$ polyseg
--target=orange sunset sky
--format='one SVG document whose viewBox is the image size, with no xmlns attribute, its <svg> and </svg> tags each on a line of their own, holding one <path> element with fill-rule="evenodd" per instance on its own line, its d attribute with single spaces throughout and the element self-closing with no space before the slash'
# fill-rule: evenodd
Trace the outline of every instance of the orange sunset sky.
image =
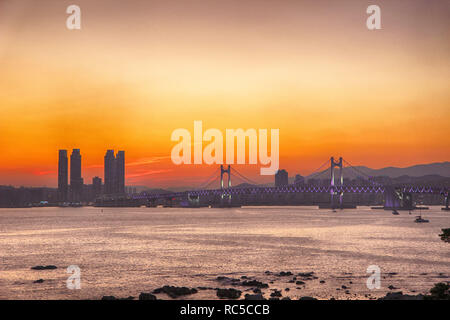
<svg viewBox="0 0 450 320">
<path fill-rule="evenodd" d="M 106 149 L 126 150 L 126 184 L 154 187 L 197 185 L 215 170 L 216 166 L 173 165 L 170 159 L 170 152 L 175 143 L 170 141 L 171 132 L 179 127 L 193 131 L 193 120 L 202 120 L 204 129 L 217 128 L 224 132 L 226 128 L 280 129 L 280 167 L 287 169 L 290 175 L 310 173 L 331 156 L 342 156 L 353 164 L 371 167 L 402 166 L 450 160 L 450 1 L 402 0 L 391 1 L 335 0 L 222 1 L 206 0 L 162 1 L 64 0 L 0 0 L 0 185 L 57 186 L 57 149 L 80 148 L 83 158 L 83 177 L 88 184 L 95 175 L 103 177 L 103 159 Z M 378 4 L 381 8 L 382 30 L 369 31 L 366 26 L 368 4 Z M 72 4 L 80 5 L 82 30 L 66 29 L 66 7 Z M 258 182 L 272 181 L 273 177 L 259 177 L 259 165 L 239 166 L 239 170 Z"/>
</svg>

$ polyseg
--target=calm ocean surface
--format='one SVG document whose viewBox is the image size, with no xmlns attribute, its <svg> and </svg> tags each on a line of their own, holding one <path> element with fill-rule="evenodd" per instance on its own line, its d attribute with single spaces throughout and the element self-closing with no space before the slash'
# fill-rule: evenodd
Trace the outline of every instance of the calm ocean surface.
<svg viewBox="0 0 450 320">
<path fill-rule="evenodd" d="M 307 295 L 319 298 L 355 299 L 384 296 L 391 285 L 406 293 L 425 293 L 437 282 L 450 280 L 450 244 L 442 242 L 439 237 L 442 228 L 450 228 L 450 213 L 435 207 L 423 211 L 423 215 L 430 223 L 419 224 L 413 222 L 417 212 L 400 211 L 400 216 L 393 216 L 390 211 L 374 210 L 365 207 L 335 212 L 308 207 L 256 207 L 225 209 L 137 208 L 85 208 L 0 209 L 0 299 L 99 299 L 106 294 L 118 297 L 138 296 L 140 292 L 147 292 L 164 285 L 195 287 L 231 287 L 215 280 L 218 275 L 239 278 L 244 275 L 268 283 L 271 288 L 262 290 L 268 299 L 272 288 L 283 289 L 283 296 L 295 298 Z M 293 273 L 314 271 L 318 279 L 306 281 L 305 286 L 287 282 L 293 278 L 264 274 L 267 270 L 272 272 L 289 271 Z M 81 290 L 66 289 L 66 267 L 77 264 L 81 270 Z M 366 286 L 368 265 L 378 265 L 382 270 L 381 290 L 369 290 Z M 215 290 L 201 290 L 185 299 L 216 299 Z M 39 271 L 29 269 L 37 265 L 56 265 L 59 269 Z M 341 289 L 342 285 L 348 286 L 348 293 Z M 44 283 L 32 283 L 38 279 L 44 279 Z M 170 299 L 163 293 L 158 298 Z M 249 288 L 237 286 L 243 291 Z"/>
</svg>

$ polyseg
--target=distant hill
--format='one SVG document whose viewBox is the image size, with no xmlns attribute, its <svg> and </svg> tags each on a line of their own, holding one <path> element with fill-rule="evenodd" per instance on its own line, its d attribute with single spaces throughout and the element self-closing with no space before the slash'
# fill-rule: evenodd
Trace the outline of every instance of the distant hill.
<svg viewBox="0 0 450 320">
<path fill-rule="evenodd" d="M 188 186 L 172 187 L 168 187 L 166 190 L 171 193 L 183 192 L 187 191 L 196 190 L 198 188 L 195 184 L 194 186 Z"/>
<path fill-rule="evenodd" d="M 139 189 L 138 187 L 136 191 L 139 193 L 142 192 L 146 192 L 150 194 L 162 194 L 171 193 L 172 191 L 167 190 L 159 188 L 152 188 L 144 187 L 140 187 Z"/>
<path fill-rule="evenodd" d="M 344 177 L 352 179 L 356 178 L 358 176 L 363 176 L 363 174 L 374 177 L 379 176 L 386 176 L 392 178 L 396 178 L 404 176 L 414 177 L 433 176 L 450 177 L 450 162 L 443 162 L 439 163 L 435 163 L 416 165 L 408 167 L 403 168 L 395 167 L 389 167 L 378 169 L 373 169 L 363 166 L 357 166 L 353 167 L 357 170 L 348 167 L 344 167 L 343 171 Z M 323 171 L 320 177 L 323 178 L 325 174 L 325 171 L 329 173 L 329 169 Z M 306 177 L 311 178 L 311 175 Z"/>
<path fill-rule="evenodd" d="M 252 184 L 246 183 L 240 183 L 242 184 L 235 185 L 234 188 L 246 188 L 253 187 L 256 185 Z"/>
<path fill-rule="evenodd" d="M 397 184 L 414 184 L 429 185 L 440 186 L 438 185 L 445 186 L 450 186 L 450 177 L 445 177 L 437 175 L 425 175 L 427 176 L 416 177 L 406 176 L 402 176 L 394 178 L 392 178 L 392 181 Z"/>
</svg>

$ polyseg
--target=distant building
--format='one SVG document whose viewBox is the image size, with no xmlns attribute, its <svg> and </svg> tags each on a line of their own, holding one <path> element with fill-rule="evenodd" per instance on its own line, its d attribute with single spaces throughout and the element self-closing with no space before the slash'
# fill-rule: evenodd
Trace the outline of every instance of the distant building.
<svg viewBox="0 0 450 320">
<path fill-rule="evenodd" d="M 70 183 L 71 195 L 72 201 L 81 201 L 83 190 L 83 179 L 81 176 L 81 158 L 80 149 L 73 149 L 72 153 L 70 157 Z"/>
<path fill-rule="evenodd" d="M 288 185 L 288 173 L 286 170 L 282 169 L 283 170 L 278 170 L 276 174 L 275 175 L 275 187 L 286 186 Z"/>
<path fill-rule="evenodd" d="M 116 193 L 120 194 L 124 194 L 125 192 L 125 152 L 123 151 L 118 151 L 116 156 L 115 175 L 116 176 L 115 183 L 115 189 Z"/>
<path fill-rule="evenodd" d="M 59 150 L 58 169 L 58 200 L 61 201 L 67 201 L 68 193 L 68 161 L 67 150 Z"/>
<path fill-rule="evenodd" d="M 299 174 L 298 173 L 295 177 L 294 184 L 295 185 L 299 186 L 300 185 L 304 185 L 305 183 L 305 178 Z"/>
<path fill-rule="evenodd" d="M 114 188 L 115 176 L 114 171 L 115 173 L 115 161 L 114 150 L 107 150 L 106 154 L 104 158 L 104 193 L 107 194 L 113 194 L 114 192 Z"/>
<path fill-rule="evenodd" d="M 98 197 L 102 192 L 102 179 L 96 176 L 92 180 L 92 194 L 94 199 Z"/>
<path fill-rule="evenodd" d="M 125 194 L 125 151 L 118 151 L 116 157 L 114 154 L 114 150 L 107 150 L 104 159 L 104 194 Z"/>
<path fill-rule="evenodd" d="M 127 186 L 129 187 L 125 187 L 126 193 L 130 195 L 135 194 L 136 194 L 136 187 L 135 187 Z"/>
</svg>

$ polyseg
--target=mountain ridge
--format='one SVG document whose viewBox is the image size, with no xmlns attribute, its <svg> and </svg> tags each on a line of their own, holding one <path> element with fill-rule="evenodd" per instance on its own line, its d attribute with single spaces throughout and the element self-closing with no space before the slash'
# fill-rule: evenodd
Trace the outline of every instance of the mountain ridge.
<svg viewBox="0 0 450 320">
<path fill-rule="evenodd" d="M 430 175 L 438 175 L 444 177 L 450 177 L 450 162 L 446 161 L 447 162 L 438 162 L 427 164 L 421 164 L 405 167 L 397 167 L 391 166 L 378 169 L 374 169 L 364 166 L 356 166 L 352 167 L 344 166 L 343 171 L 344 178 L 348 178 L 353 179 L 359 176 L 364 176 L 364 175 L 372 177 L 386 176 L 390 178 L 397 178 L 403 176 L 418 177 Z M 329 173 L 329 168 L 316 175 L 323 178 L 323 174 L 328 171 Z M 308 179 L 317 174 L 307 175 L 306 178 Z M 335 173 L 339 174 L 339 170 L 337 167 Z"/>
</svg>

